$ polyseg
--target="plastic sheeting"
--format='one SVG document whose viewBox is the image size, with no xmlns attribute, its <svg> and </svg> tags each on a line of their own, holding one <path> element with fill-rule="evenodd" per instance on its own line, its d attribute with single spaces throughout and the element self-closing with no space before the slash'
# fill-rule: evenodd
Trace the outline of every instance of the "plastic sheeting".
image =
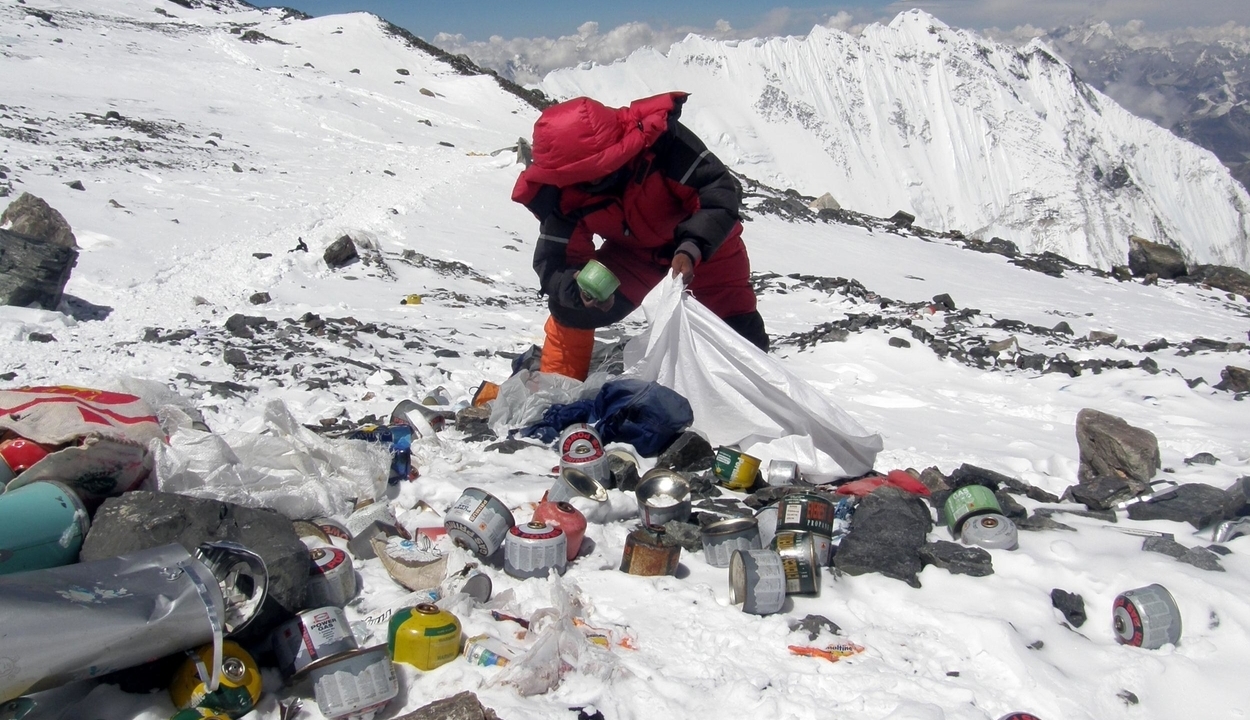
<svg viewBox="0 0 1250 720">
<path fill-rule="evenodd" d="M 348 515 L 355 499 L 375 499 L 384 495 L 392 456 L 385 445 L 356 440 L 326 439 L 299 424 L 282 401 L 276 400 L 265 405 L 261 429 L 247 428 L 216 434 L 182 427 L 174 432 L 167 445 L 154 441 L 149 448 L 156 457 L 157 488 L 163 491 L 230 502 L 249 507 L 273 509 L 291 519 Z"/>
<path fill-rule="evenodd" d="M 779 459 L 796 461 L 808 481 L 821 482 L 860 475 L 872 469 L 876 455 L 884 448 L 881 437 L 864 429 L 855 419 L 777 361 L 748 342 L 685 291 L 680 279 L 668 276 L 642 302 L 650 325 L 648 331 L 628 343 L 625 352 L 627 375 L 653 381 L 677 391 L 690 401 L 694 414 L 694 429 L 705 435 L 713 445 L 733 445 L 762 460 Z"/>
</svg>

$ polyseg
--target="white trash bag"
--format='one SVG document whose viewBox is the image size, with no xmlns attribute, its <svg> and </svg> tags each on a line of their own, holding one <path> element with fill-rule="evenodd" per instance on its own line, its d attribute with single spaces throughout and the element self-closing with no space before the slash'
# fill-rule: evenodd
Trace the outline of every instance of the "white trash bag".
<svg viewBox="0 0 1250 720">
<path fill-rule="evenodd" d="M 771 459 L 796 461 L 808 482 L 824 482 L 861 475 L 872 469 L 875 457 L 884 448 L 880 434 L 869 433 L 852 417 L 772 357 L 751 344 L 685 291 L 681 279 L 668 276 L 647 295 L 642 304 L 650 325 L 648 331 L 630 341 L 625 350 L 626 375 L 658 383 L 683 395 L 691 404 L 694 417 L 693 429 L 706 437 L 713 446 L 733 445 L 765 462 Z"/>
</svg>

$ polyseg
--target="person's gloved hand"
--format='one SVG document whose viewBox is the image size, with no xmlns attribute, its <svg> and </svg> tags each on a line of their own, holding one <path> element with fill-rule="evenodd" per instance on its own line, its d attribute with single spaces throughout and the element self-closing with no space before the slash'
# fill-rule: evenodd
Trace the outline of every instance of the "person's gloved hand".
<svg viewBox="0 0 1250 720">
<path fill-rule="evenodd" d="M 609 296 L 605 301 L 598 301 L 593 297 L 577 286 L 577 288 L 581 301 L 584 306 L 606 312 L 613 307 L 615 300 L 614 295 Z M 573 275 L 575 282 L 577 276 L 581 272 L 579 271 Z"/>
<path fill-rule="evenodd" d="M 681 276 L 684 284 L 689 284 L 692 278 L 694 270 L 694 261 L 687 253 L 682 252 L 675 253 L 671 262 L 672 274 L 673 277 Z"/>
</svg>

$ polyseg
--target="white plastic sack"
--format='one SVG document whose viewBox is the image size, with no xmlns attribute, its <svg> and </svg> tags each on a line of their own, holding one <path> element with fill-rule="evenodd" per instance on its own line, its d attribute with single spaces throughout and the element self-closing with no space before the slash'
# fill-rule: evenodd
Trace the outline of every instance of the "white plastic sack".
<svg viewBox="0 0 1250 720">
<path fill-rule="evenodd" d="M 250 507 L 272 509 L 292 519 L 348 515 L 356 498 L 378 498 L 385 492 L 391 459 L 388 447 L 380 443 L 322 438 L 298 423 L 281 400 L 268 402 L 259 429 L 245 427 L 218 435 L 181 427 L 170 437 L 168 444 L 154 442 L 149 447 L 156 457 L 157 488 L 163 491 L 230 502 Z"/>
<path fill-rule="evenodd" d="M 498 437 L 506 437 L 509 429 L 526 427 L 541 420 L 546 410 L 552 405 L 567 404 L 585 399 L 594 399 L 602 386 L 611 378 L 605 373 L 594 373 L 584 382 L 557 374 L 522 370 L 512 376 L 500 386 L 499 394 L 491 403 L 490 427 Z"/>
<path fill-rule="evenodd" d="M 884 448 L 880 435 L 872 434 L 825 396 L 737 333 L 686 292 L 679 278 L 667 277 L 642 301 L 650 326 L 646 333 L 630 341 L 625 350 L 626 374 L 658 383 L 683 395 L 692 405 L 695 430 L 705 435 L 713 445 L 737 445 L 741 450 L 766 462 L 771 459 L 794 460 L 810 482 L 828 482 L 839 477 L 858 476 L 872 469 L 875 457 Z"/>
</svg>

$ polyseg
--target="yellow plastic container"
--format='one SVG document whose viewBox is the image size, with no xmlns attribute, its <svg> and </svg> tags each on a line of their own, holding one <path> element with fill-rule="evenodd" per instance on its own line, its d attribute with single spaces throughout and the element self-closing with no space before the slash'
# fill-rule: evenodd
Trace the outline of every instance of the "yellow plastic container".
<svg viewBox="0 0 1250 720">
<path fill-rule="evenodd" d="M 388 625 L 388 649 L 394 661 L 408 664 L 424 671 L 432 670 L 458 657 L 460 652 L 461 625 L 458 619 L 451 613 L 429 603 L 423 603 L 394 613 Z"/>
</svg>

